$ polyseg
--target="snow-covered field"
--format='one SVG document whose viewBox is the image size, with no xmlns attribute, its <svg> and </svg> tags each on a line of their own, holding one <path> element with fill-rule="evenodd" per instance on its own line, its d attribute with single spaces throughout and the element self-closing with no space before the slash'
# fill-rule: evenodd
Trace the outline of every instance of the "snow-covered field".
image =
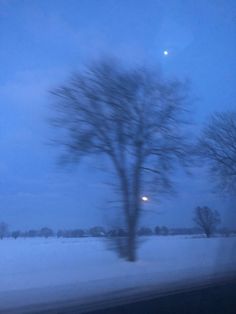
<svg viewBox="0 0 236 314">
<path fill-rule="evenodd" d="M 154 287 L 163 287 L 168 284 L 174 286 L 175 283 L 194 280 L 203 280 L 236 270 L 236 237 L 228 238 L 194 238 L 182 236 L 170 236 L 168 237 L 143 237 L 139 250 L 138 261 L 134 263 L 130 263 L 118 258 L 114 252 L 107 249 L 106 239 L 96 238 L 62 239 L 5 239 L 0 242 L 0 312 L 3 313 L 8 308 L 32 304 L 71 300 L 75 299 L 84 303 L 90 297 L 94 298 L 100 295 L 121 291 L 132 291 Z"/>
</svg>

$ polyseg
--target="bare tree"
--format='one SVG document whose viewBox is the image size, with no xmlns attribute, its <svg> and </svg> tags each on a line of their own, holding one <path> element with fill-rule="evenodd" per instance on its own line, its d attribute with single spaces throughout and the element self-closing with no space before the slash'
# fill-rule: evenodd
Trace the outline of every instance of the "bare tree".
<svg viewBox="0 0 236 314">
<path fill-rule="evenodd" d="M 157 226 L 156 226 L 154 230 L 156 235 L 161 235 L 161 227 Z"/>
<path fill-rule="evenodd" d="M 8 225 L 4 222 L 0 222 L 0 238 L 1 240 L 7 235 L 8 231 Z"/>
<path fill-rule="evenodd" d="M 199 143 L 199 150 L 200 154 L 208 163 L 210 167 L 210 172 L 219 187 L 225 191 L 230 191 L 235 193 L 236 183 L 236 112 L 225 112 L 221 113 L 215 113 L 211 118 L 204 130 Z"/>
<path fill-rule="evenodd" d="M 197 207 L 195 210 L 195 215 L 194 220 L 197 225 L 201 228 L 208 238 L 212 235 L 216 228 L 216 227 L 220 222 L 220 216 L 218 212 L 207 207 Z"/>
<path fill-rule="evenodd" d="M 128 231 L 127 242 L 127 254 L 126 258 L 130 261 L 136 261 L 136 240 L 137 228 L 142 208 L 142 201 L 141 197 L 143 192 L 151 191 L 151 187 L 155 186 L 155 190 L 163 191 L 172 188 L 172 183 L 170 178 L 178 160 L 183 160 L 186 152 L 185 139 L 182 128 L 185 123 L 184 117 L 188 95 L 188 89 L 185 83 L 177 81 L 166 81 L 149 69 L 143 68 L 126 68 L 115 62 L 99 62 L 74 75 L 66 84 L 52 91 L 54 99 L 53 104 L 54 114 L 53 124 L 66 132 L 61 132 L 57 142 L 65 146 L 67 156 L 74 161 L 79 161 L 83 156 L 102 154 L 107 156 L 118 180 L 117 186 L 122 205 L 126 227 Z"/>
<path fill-rule="evenodd" d="M 18 230 L 14 231 L 12 231 L 11 236 L 15 239 L 16 239 L 21 236 L 21 232 Z"/>
<path fill-rule="evenodd" d="M 104 228 L 99 226 L 96 226 L 89 229 L 89 235 L 93 236 L 94 237 L 101 237 L 106 236 L 106 232 Z"/>
<path fill-rule="evenodd" d="M 167 236 L 169 234 L 169 230 L 168 227 L 164 226 L 162 226 L 161 229 L 161 235 L 163 235 Z"/>
<path fill-rule="evenodd" d="M 153 235 L 153 232 L 151 228 L 149 227 L 141 227 L 137 232 L 138 235 L 141 236 L 148 236 Z"/>
<path fill-rule="evenodd" d="M 39 236 L 45 237 L 46 238 L 51 237 L 55 234 L 54 233 L 52 229 L 47 227 L 43 227 L 39 232 Z"/>
</svg>

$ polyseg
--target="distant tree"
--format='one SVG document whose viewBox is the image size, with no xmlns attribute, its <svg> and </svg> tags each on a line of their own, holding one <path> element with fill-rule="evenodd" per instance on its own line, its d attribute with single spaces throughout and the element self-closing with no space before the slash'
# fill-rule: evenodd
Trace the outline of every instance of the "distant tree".
<svg viewBox="0 0 236 314">
<path fill-rule="evenodd" d="M 53 126 L 62 129 L 64 133 L 60 133 L 55 142 L 66 148 L 64 160 L 78 162 L 84 157 L 90 155 L 96 156 L 100 154 L 108 157 L 107 169 L 114 168 L 117 181 L 117 188 L 122 204 L 122 210 L 128 232 L 126 256 L 127 260 L 136 261 L 136 239 L 138 224 L 141 217 L 142 207 L 141 197 L 145 186 L 145 192 L 148 188 L 150 194 L 155 188 L 160 192 L 171 191 L 172 186 L 171 175 L 178 162 L 185 160 L 187 148 L 183 126 L 186 124 L 185 114 L 188 101 L 188 88 L 186 83 L 176 80 L 166 80 L 152 70 L 144 67 L 137 68 L 125 67 L 120 64 L 106 60 L 95 64 L 73 75 L 71 79 L 64 85 L 51 91 L 54 98 Z"/>
<path fill-rule="evenodd" d="M 58 230 L 56 234 L 58 238 L 62 237 L 67 238 L 76 238 L 85 236 L 85 231 L 82 229 L 71 229 L 67 230 Z"/>
<path fill-rule="evenodd" d="M 190 228 L 172 228 L 169 230 L 169 234 L 174 235 L 186 235 L 194 233 L 192 232 L 194 231 Z"/>
<path fill-rule="evenodd" d="M 147 227 L 141 227 L 138 231 L 138 235 L 141 236 L 149 236 L 153 234 L 153 232 L 151 228 Z"/>
<path fill-rule="evenodd" d="M 17 230 L 18 231 L 12 231 L 11 236 L 15 239 L 17 239 L 19 236 L 20 238 L 21 232 Z"/>
<path fill-rule="evenodd" d="M 108 237 L 117 237 L 118 236 L 117 231 L 117 229 L 110 229 L 107 233 Z"/>
<path fill-rule="evenodd" d="M 127 236 L 127 231 L 126 231 L 122 228 L 116 228 L 109 230 L 107 233 L 108 236 L 111 237 L 122 237 Z"/>
<path fill-rule="evenodd" d="M 39 231 L 38 230 L 34 230 L 32 229 L 30 230 L 26 232 L 25 231 L 25 236 L 28 237 L 35 237 L 39 236 Z"/>
<path fill-rule="evenodd" d="M 64 237 L 65 233 L 65 231 L 63 230 L 58 230 L 57 232 L 57 236 L 58 238 L 63 237 Z"/>
<path fill-rule="evenodd" d="M 91 236 L 96 237 L 101 237 L 106 236 L 106 232 L 104 228 L 99 226 L 95 226 L 95 227 L 90 228 L 89 233 Z"/>
<path fill-rule="evenodd" d="M 5 236 L 6 238 L 8 231 L 8 225 L 4 222 L 0 222 L 0 237 L 1 241 Z"/>
<path fill-rule="evenodd" d="M 224 227 L 218 230 L 220 234 L 226 237 L 228 237 L 232 235 L 232 231 L 228 228 L 226 227 Z"/>
<path fill-rule="evenodd" d="M 154 230 L 154 231 L 156 235 L 160 235 L 161 233 L 161 228 L 158 226 L 156 226 Z"/>
<path fill-rule="evenodd" d="M 126 230 L 122 228 L 118 228 L 117 231 L 117 235 L 121 237 L 122 237 L 126 236 L 126 238 L 128 234 Z"/>
<path fill-rule="evenodd" d="M 165 235 L 165 236 L 169 234 L 169 230 L 166 226 L 162 226 L 161 229 L 161 235 Z"/>
<path fill-rule="evenodd" d="M 199 141 L 198 149 L 198 153 L 206 160 L 209 166 L 210 172 L 215 182 L 217 182 L 218 187 L 226 191 L 232 191 L 235 195 L 236 189 L 236 110 L 231 112 L 216 113 L 211 117 L 208 123 L 204 129 L 201 137 Z"/>
<path fill-rule="evenodd" d="M 53 230 L 47 227 L 45 227 L 40 230 L 39 235 L 46 238 L 50 237 L 54 235 Z"/>
<path fill-rule="evenodd" d="M 64 233 L 64 237 L 69 237 L 74 238 L 83 237 L 85 235 L 85 231 L 81 229 L 76 229 L 72 230 L 68 230 Z"/>
<path fill-rule="evenodd" d="M 74 233 L 76 237 L 83 237 L 85 235 L 85 231 L 82 229 L 78 229 L 74 230 Z"/>
<path fill-rule="evenodd" d="M 200 227 L 208 238 L 211 237 L 216 228 L 216 227 L 220 222 L 220 217 L 219 213 L 215 210 L 213 210 L 205 206 L 203 207 L 197 207 L 195 210 L 194 220 L 196 224 Z"/>
</svg>

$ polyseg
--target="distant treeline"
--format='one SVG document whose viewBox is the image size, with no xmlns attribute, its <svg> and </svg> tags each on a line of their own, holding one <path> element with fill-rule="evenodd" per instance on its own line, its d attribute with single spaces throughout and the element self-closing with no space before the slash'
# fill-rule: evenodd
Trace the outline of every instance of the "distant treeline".
<svg viewBox="0 0 236 314">
<path fill-rule="evenodd" d="M 69 238 L 92 237 L 123 237 L 128 235 L 126 230 L 122 228 L 116 228 L 106 229 L 100 226 L 95 226 L 89 229 L 70 229 L 54 231 L 54 230 L 48 227 L 44 227 L 38 230 L 34 229 L 23 231 L 18 230 L 10 231 L 6 223 L 2 222 L 0 225 L 0 238 L 10 237 L 15 239 L 20 238 L 33 238 L 40 237 L 47 238 L 51 237 L 64 238 Z M 179 235 L 198 235 L 202 234 L 202 229 L 194 227 L 192 228 L 169 228 L 165 226 L 157 226 L 154 228 L 146 227 L 142 227 L 138 229 L 137 234 L 139 236 L 151 236 L 158 235 L 156 236 Z M 228 228 L 222 228 L 217 230 L 216 234 L 217 233 L 224 236 L 236 235 L 236 230 L 232 230 Z"/>
</svg>

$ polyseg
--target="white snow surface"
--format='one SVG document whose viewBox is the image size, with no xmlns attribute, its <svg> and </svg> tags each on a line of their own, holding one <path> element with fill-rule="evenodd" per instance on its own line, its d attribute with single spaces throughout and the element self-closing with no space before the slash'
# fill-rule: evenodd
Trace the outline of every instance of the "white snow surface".
<svg viewBox="0 0 236 314">
<path fill-rule="evenodd" d="M 131 263 L 118 258 L 115 252 L 107 249 L 107 240 L 102 238 L 59 239 L 55 238 L 44 239 L 40 238 L 32 239 L 5 239 L 0 242 L 0 313 L 8 312 L 5 309 L 35 304 L 72 300 L 83 301 L 90 297 L 92 298 L 114 292 L 130 289 L 143 289 L 154 286 L 160 288 L 168 283 L 171 285 L 180 281 L 199 280 L 199 279 L 236 271 L 236 237 L 224 238 L 219 237 L 207 239 L 203 237 L 171 236 L 153 237 L 143 237 L 138 251 L 138 262 Z"/>
</svg>

